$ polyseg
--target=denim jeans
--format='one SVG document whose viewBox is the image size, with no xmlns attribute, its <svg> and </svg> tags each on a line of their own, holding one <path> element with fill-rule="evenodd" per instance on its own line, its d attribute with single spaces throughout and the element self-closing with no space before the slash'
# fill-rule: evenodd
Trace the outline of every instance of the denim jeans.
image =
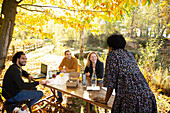
<svg viewBox="0 0 170 113">
<path fill-rule="evenodd" d="M 62 97 L 62 93 L 59 91 L 57 91 L 57 95 L 60 97 Z"/>
<path fill-rule="evenodd" d="M 30 90 L 23 90 L 21 91 L 13 97 L 16 101 L 20 101 L 30 99 L 30 106 L 34 105 L 34 103 L 35 103 L 43 97 L 43 92 L 42 91 Z M 11 98 L 6 101 L 10 102 L 14 102 L 15 101 Z"/>
</svg>

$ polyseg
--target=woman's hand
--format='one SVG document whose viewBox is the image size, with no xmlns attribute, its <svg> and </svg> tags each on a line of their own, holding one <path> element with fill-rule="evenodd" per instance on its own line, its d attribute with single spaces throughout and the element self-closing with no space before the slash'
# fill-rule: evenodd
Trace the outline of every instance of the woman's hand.
<svg viewBox="0 0 170 113">
<path fill-rule="evenodd" d="M 87 71 L 86 76 L 88 76 L 89 78 L 90 75 L 89 71 L 88 73 Z"/>
<path fill-rule="evenodd" d="M 106 103 L 105 98 L 99 97 L 94 97 L 93 100 L 100 103 L 105 104 L 107 104 L 107 101 Z"/>
</svg>

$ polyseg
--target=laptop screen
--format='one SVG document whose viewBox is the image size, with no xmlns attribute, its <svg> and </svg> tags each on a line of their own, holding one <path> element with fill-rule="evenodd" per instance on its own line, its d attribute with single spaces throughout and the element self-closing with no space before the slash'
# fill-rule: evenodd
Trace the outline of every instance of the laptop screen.
<svg viewBox="0 0 170 113">
<path fill-rule="evenodd" d="M 41 73 L 45 75 L 47 75 L 47 65 L 42 63 L 41 64 Z"/>
</svg>

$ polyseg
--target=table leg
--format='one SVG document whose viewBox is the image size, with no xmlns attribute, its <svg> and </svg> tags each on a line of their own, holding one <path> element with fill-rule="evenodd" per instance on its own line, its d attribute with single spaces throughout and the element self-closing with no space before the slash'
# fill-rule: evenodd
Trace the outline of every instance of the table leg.
<svg viewBox="0 0 170 113">
<path fill-rule="evenodd" d="M 86 102 L 86 109 L 87 113 L 90 113 L 90 103 L 88 102 Z"/>
<path fill-rule="evenodd" d="M 56 92 L 55 94 L 55 89 L 50 89 L 53 94 L 53 95 L 57 100 Z"/>
<path fill-rule="evenodd" d="M 109 110 L 105 109 L 105 113 L 107 113 L 107 111 Z"/>
</svg>

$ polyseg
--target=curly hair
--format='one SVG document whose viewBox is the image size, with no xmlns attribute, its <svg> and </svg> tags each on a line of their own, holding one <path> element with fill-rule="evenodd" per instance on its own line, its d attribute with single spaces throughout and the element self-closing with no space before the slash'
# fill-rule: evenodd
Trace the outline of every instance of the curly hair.
<svg viewBox="0 0 170 113">
<path fill-rule="evenodd" d="M 113 50 L 120 49 L 124 49 L 126 44 L 126 42 L 123 36 L 119 34 L 115 34 L 110 36 L 107 38 L 107 44 L 110 48 L 111 46 Z"/>
<path fill-rule="evenodd" d="M 21 57 L 21 55 L 25 55 L 26 54 L 22 51 L 18 51 L 20 52 L 15 53 L 12 59 L 12 62 L 15 63 L 16 63 L 17 59 Z"/>
</svg>

